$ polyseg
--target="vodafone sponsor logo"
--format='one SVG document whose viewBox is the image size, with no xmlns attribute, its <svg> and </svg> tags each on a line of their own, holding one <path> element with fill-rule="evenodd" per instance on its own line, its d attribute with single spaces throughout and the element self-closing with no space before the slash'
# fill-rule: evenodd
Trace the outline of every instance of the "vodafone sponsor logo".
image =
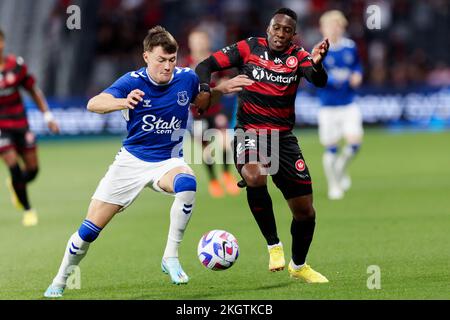
<svg viewBox="0 0 450 320">
<path fill-rule="evenodd" d="M 295 166 L 297 170 L 301 172 L 305 170 L 305 162 L 301 159 L 300 159 L 296 161 Z"/>
<path fill-rule="evenodd" d="M 277 75 L 265 70 L 256 68 L 252 70 L 252 75 L 255 80 L 261 80 L 265 79 L 275 83 L 284 84 L 290 84 L 293 82 L 297 81 L 297 75 L 293 76 L 289 76 Z"/>
</svg>

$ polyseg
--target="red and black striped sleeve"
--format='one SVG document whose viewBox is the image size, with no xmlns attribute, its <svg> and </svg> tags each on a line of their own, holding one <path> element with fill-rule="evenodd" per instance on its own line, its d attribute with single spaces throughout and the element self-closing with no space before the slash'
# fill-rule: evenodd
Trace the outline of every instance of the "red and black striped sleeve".
<svg viewBox="0 0 450 320">
<path fill-rule="evenodd" d="M 328 77 L 325 69 L 321 63 L 317 65 L 313 65 L 312 57 L 308 52 L 304 50 L 297 51 L 297 58 L 299 62 L 299 70 L 306 79 L 311 83 L 318 87 L 325 87 L 327 83 Z"/>
<path fill-rule="evenodd" d="M 200 83 L 210 83 L 212 73 L 235 67 L 238 67 L 246 63 L 247 60 L 250 55 L 250 43 L 252 38 L 248 38 L 248 39 L 240 41 L 232 45 L 226 47 L 212 54 L 211 56 L 199 63 L 195 70 L 200 79 Z"/>
<path fill-rule="evenodd" d="M 25 89 L 28 91 L 32 90 L 36 82 L 34 76 L 29 73 L 27 65 L 26 65 L 21 57 L 17 57 L 17 67 L 19 68 L 19 72 L 18 72 L 20 80 L 20 85 Z"/>
</svg>

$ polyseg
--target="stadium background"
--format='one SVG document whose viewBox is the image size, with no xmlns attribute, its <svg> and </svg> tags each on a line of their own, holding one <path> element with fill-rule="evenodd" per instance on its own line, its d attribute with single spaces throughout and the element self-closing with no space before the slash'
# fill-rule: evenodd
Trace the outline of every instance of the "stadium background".
<svg viewBox="0 0 450 320">
<path fill-rule="evenodd" d="M 209 299 L 297 299 L 332 298 L 336 299 L 449 298 L 449 240 L 448 231 L 450 176 L 449 130 L 450 126 L 450 13 L 448 0 L 345 1 L 305 0 L 200 0 L 192 1 L 170 0 L 78 0 L 1 0 L 0 5 L 0 26 L 6 33 L 6 53 L 11 52 L 23 57 L 46 95 L 62 130 L 62 136 L 50 136 L 41 115 L 27 98 L 26 104 L 32 129 L 39 134 L 41 171 L 37 181 L 31 186 L 30 197 L 41 216 L 41 222 L 35 230 L 24 230 L 8 199 L 6 187 L 0 187 L 0 247 L 3 258 L 0 263 L 0 298 L 38 299 L 56 270 L 66 240 L 83 218 L 89 198 L 120 145 L 125 125 L 119 112 L 102 116 L 85 111 L 86 100 L 105 88 L 123 73 L 141 66 L 142 39 L 151 26 L 161 24 L 173 34 L 180 44 L 179 59 L 187 55 L 187 34 L 197 26 L 211 32 L 214 50 L 249 36 L 264 36 L 267 23 L 272 12 L 283 5 L 294 9 L 299 16 L 298 41 L 307 49 L 320 40 L 317 20 L 326 9 L 341 9 L 349 20 L 348 36 L 357 42 L 364 69 L 364 85 L 357 93 L 367 130 L 363 150 L 353 169 L 355 185 L 348 197 L 338 204 L 327 201 L 316 127 L 318 102 L 311 87 L 302 85 L 296 104 L 298 134 L 315 181 L 315 198 L 319 219 L 319 229 L 312 247 L 311 260 L 333 279 L 332 290 L 292 286 L 285 275 L 268 275 L 265 269 L 267 254 L 253 218 L 245 207 L 245 196 L 212 201 L 204 190 L 199 192 L 197 212 L 186 235 L 185 264 L 194 277 L 190 289 L 184 293 L 167 287 L 165 278 L 156 271 L 166 235 L 167 215 L 170 199 L 147 193 L 103 235 L 82 265 L 85 292 L 71 291 L 68 298 Z M 236 234 L 242 248 L 240 264 L 225 273 L 205 273 L 195 257 L 196 243 L 202 233 L 213 228 L 223 228 Z M 383 290 L 368 290 L 365 285 L 368 264 L 380 264 L 388 274 Z M 366 28 L 366 7 L 372 4 L 378 5 L 382 11 L 380 31 Z M 73 3 L 81 7 L 81 30 L 70 30 L 66 27 L 67 7 Z M 289 214 L 277 212 L 280 233 L 288 248 Z M 288 211 L 280 194 L 273 197 L 275 207 Z M 193 166 L 200 180 L 207 181 L 202 167 Z M 228 109 L 235 103 L 235 96 L 224 101 Z M 8 176 L 3 165 L 0 169 L 1 182 Z M 148 217 L 149 203 L 158 214 Z M 144 272 L 150 277 L 143 280 L 137 275 Z M 111 259 L 108 250 L 121 259 Z M 148 248 L 150 234 L 154 247 Z M 105 279 L 102 268 L 110 273 Z"/>
<path fill-rule="evenodd" d="M 142 41 L 147 29 L 160 23 L 173 33 L 180 45 L 179 61 L 187 54 L 187 35 L 195 27 L 203 28 L 211 34 L 214 51 L 248 36 L 264 36 L 267 21 L 275 7 L 286 6 L 293 8 L 299 15 L 297 40 L 308 50 L 322 38 L 318 29 L 318 18 L 326 9 L 335 8 L 341 9 L 349 19 L 348 35 L 357 42 L 365 73 L 364 85 L 359 92 L 358 99 L 366 124 L 387 124 L 395 128 L 412 125 L 418 128 L 450 128 L 450 63 L 448 31 L 450 27 L 448 1 L 438 0 L 428 1 L 410 0 L 383 1 L 267 0 L 256 1 L 226 0 L 193 1 L 161 0 L 121 0 L 81 1 L 57 0 L 17 1 L 3 0 L 0 4 L 0 24 L 7 35 L 7 50 L 22 55 L 50 101 L 61 124 L 63 134 L 122 133 L 124 128 L 120 114 L 105 116 L 87 114 L 84 107 L 87 99 L 110 85 L 112 81 L 121 75 L 142 65 Z M 302 89 L 296 105 L 298 125 L 316 125 L 318 103 L 312 91 Z M 366 28 L 367 8 L 369 4 L 378 4 L 382 14 L 380 30 Z M 66 10 L 70 4 L 78 4 L 81 9 L 81 30 L 70 30 L 65 26 L 69 15 Z M 37 133 L 44 135 L 48 133 L 40 115 L 36 111 L 32 104 L 28 103 L 31 126 Z M 229 98 L 226 103 L 229 109 L 235 100 Z"/>
</svg>

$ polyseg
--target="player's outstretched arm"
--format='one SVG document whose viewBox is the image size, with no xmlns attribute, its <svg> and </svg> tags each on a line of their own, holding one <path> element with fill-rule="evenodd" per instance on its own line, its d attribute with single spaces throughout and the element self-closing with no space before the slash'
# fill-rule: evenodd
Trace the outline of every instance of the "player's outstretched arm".
<svg viewBox="0 0 450 320">
<path fill-rule="evenodd" d="M 44 95 L 42 91 L 40 90 L 38 86 L 34 85 L 29 92 L 32 98 L 38 107 L 41 112 L 43 113 L 45 122 L 52 133 L 59 133 L 60 131 L 59 126 L 50 110 Z"/>
<path fill-rule="evenodd" d="M 116 98 L 112 95 L 107 93 L 102 93 L 90 99 L 87 105 L 87 109 L 92 112 L 99 113 L 109 113 L 115 111 L 126 109 L 134 109 L 139 102 L 143 100 L 144 92 L 138 89 L 135 89 L 128 94 L 127 98 Z"/>
<path fill-rule="evenodd" d="M 255 82 L 245 75 L 238 75 L 238 76 L 225 80 L 221 81 L 218 85 L 211 90 L 211 105 L 218 103 L 222 95 L 234 93 L 242 91 L 244 87 L 252 85 Z"/>
<path fill-rule="evenodd" d="M 313 84 L 318 87 L 325 87 L 327 83 L 328 77 L 326 71 L 323 67 L 322 63 L 328 52 L 329 47 L 329 43 L 328 39 L 324 39 L 324 40 L 315 46 L 314 47 L 311 53 L 311 62 L 312 66 L 303 68 L 303 73 L 307 80 Z"/>
<path fill-rule="evenodd" d="M 247 75 L 238 75 L 234 77 L 233 78 L 221 81 L 217 86 L 212 89 L 213 95 L 215 91 L 216 92 L 220 93 L 221 95 L 226 94 L 234 93 L 242 91 L 244 87 L 252 85 L 255 81 L 250 79 Z"/>
<path fill-rule="evenodd" d="M 318 65 L 322 63 L 323 60 L 326 56 L 328 52 L 329 48 L 329 41 L 326 37 L 325 39 L 315 46 L 314 47 L 311 53 L 312 61 L 314 65 Z"/>
<path fill-rule="evenodd" d="M 218 103 L 223 94 L 228 94 L 235 93 L 243 90 L 243 87 L 253 85 L 254 81 L 250 79 L 245 75 L 238 75 L 238 76 L 225 80 L 221 81 L 217 86 L 211 89 L 210 95 L 207 96 L 201 91 L 195 100 L 194 103 L 200 113 L 206 111 L 210 106 Z"/>
</svg>

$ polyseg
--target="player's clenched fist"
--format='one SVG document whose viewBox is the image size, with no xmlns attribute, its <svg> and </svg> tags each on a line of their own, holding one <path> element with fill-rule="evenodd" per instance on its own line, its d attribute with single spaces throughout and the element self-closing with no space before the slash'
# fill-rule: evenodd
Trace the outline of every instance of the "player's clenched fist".
<svg viewBox="0 0 450 320">
<path fill-rule="evenodd" d="M 209 92 L 200 92 L 197 96 L 194 102 L 195 107 L 196 107 L 199 114 L 201 114 L 205 112 L 209 107 L 211 103 L 211 93 Z"/>
<path fill-rule="evenodd" d="M 130 109 L 134 109 L 137 104 L 143 100 L 143 98 L 142 98 L 145 94 L 144 92 L 138 89 L 135 89 L 129 93 L 126 99 L 125 107 L 129 108 Z"/>
</svg>

